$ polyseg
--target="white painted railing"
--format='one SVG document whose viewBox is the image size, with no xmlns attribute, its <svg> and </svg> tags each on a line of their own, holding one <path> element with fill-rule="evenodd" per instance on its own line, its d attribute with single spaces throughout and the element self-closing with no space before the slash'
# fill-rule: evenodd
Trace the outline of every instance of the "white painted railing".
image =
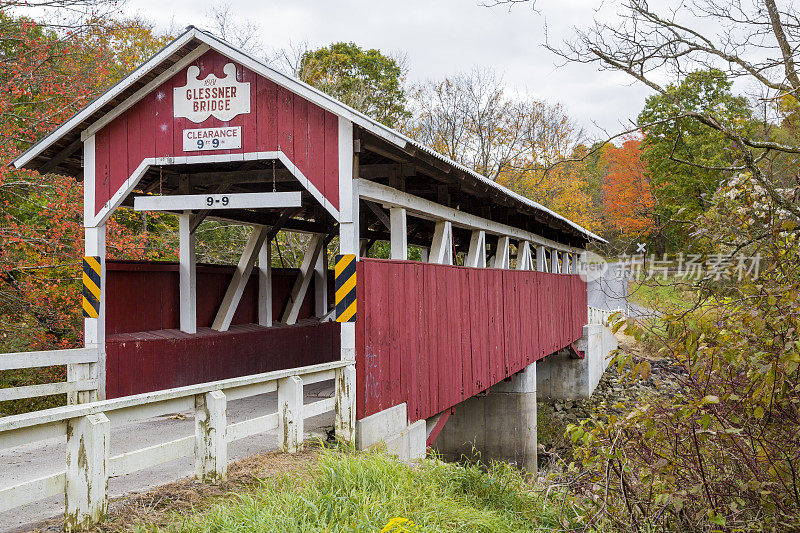
<svg viewBox="0 0 800 533">
<path fill-rule="evenodd" d="M 16 387 L 9 387 L 0 389 L 0 402 L 5 401 L 61 394 L 67 394 L 68 404 L 80 403 L 96 399 L 98 383 L 96 372 L 96 364 L 98 360 L 98 350 L 89 348 L 11 353 L 0 354 L 0 371 L 64 365 L 67 365 L 67 381 Z"/>
<path fill-rule="evenodd" d="M 355 417 L 354 398 L 355 369 L 352 362 L 337 361 L 304 367 L 289 369 L 112 399 L 49 409 L 30 413 L 0 418 L 0 450 L 54 437 L 65 437 L 67 444 L 66 468 L 56 473 L 0 489 L 0 512 L 59 494 L 66 494 L 65 527 L 73 531 L 89 527 L 103 518 L 108 506 L 107 480 L 194 454 L 196 475 L 201 481 L 214 481 L 225 477 L 227 469 L 227 443 L 278 428 L 280 450 L 293 452 L 302 447 L 304 419 L 336 409 L 336 434 L 351 440 Z M 185 410 L 195 411 L 195 434 L 120 455 L 110 456 L 110 428 Z M 227 423 L 226 402 L 274 391 L 278 394 L 278 412 L 232 424 Z M 303 405 L 303 385 L 336 379 L 336 396 Z"/>
<path fill-rule="evenodd" d="M 615 313 L 620 313 L 624 316 L 625 312 L 622 308 L 611 310 L 602 309 L 590 306 L 588 308 L 588 323 L 591 324 L 607 325 L 609 317 Z"/>
</svg>

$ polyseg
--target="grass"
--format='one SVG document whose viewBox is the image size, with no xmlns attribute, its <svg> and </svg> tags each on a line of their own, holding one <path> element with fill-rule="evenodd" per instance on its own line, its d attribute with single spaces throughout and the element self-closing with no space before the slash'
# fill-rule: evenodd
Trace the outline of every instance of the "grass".
<svg viewBox="0 0 800 533">
<path fill-rule="evenodd" d="M 175 521 L 159 528 L 140 526 L 137 531 L 204 532 L 219 531 L 256 532 L 268 531 L 285 532 L 373 532 L 377 531 L 488 532 L 543 531 L 561 528 L 574 518 L 555 491 L 537 491 L 515 468 L 503 463 L 463 465 L 446 463 L 434 458 L 409 465 L 379 451 L 357 453 L 323 448 L 309 468 L 262 479 L 253 489 L 183 518 L 175 514 Z"/>
<path fill-rule="evenodd" d="M 664 279 L 658 278 L 649 278 L 632 281 L 629 290 L 629 299 L 645 308 L 674 311 L 688 310 L 696 300 L 696 293 L 690 289 L 688 283 L 671 278 Z"/>
</svg>

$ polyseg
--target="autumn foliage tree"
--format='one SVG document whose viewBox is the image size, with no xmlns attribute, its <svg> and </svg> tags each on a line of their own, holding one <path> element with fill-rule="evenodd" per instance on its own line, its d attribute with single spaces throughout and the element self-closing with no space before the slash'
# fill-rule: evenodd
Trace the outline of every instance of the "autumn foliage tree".
<svg viewBox="0 0 800 533">
<path fill-rule="evenodd" d="M 647 235 L 653 230 L 652 214 L 655 202 L 651 189 L 649 177 L 641 153 L 641 137 L 627 136 L 620 147 L 609 145 L 604 150 L 604 157 L 607 167 L 607 173 L 603 181 L 603 214 L 607 229 L 624 239 Z"/>
<path fill-rule="evenodd" d="M 18 154 L 89 102 L 163 44 L 163 38 L 154 35 L 152 28 L 138 21 L 114 21 L 94 19 L 90 9 L 87 17 L 64 26 L 52 27 L 28 18 L 11 16 L 7 11 L 0 12 L 0 121 L 0 239 L 4 243 L 0 250 L 0 345 L 8 351 L 41 347 L 74 345 L 80 340 L 79 271 L 83 253 L 82 188 L 73 178 L 10 169 L 9 164 Z M 121 217 L 110 220 L 108 228 L 109 256 L 137 258 L 154 253 L 151 233 Z"/>
</svg>

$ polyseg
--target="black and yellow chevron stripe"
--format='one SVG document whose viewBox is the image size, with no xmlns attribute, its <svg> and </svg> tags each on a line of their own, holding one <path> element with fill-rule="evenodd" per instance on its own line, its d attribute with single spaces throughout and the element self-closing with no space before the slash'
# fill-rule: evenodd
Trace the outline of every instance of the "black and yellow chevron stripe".
<svg viewBox="0 0 800 533">
<path fill-rule="evenodd" d="M 82 300 L 83 316 L 86 318 L 97 318 L 99 315 L 101 292 L 101 258 L 98 256 L 84 256 L 83 263 L 83 296 Z"/>
<path fill-rule="evenodd" d="M 352 254 L 336 255 L 335 272 L 335 288 L 336 322 L 356 322 L 356 256 Z"/>
</svg>

